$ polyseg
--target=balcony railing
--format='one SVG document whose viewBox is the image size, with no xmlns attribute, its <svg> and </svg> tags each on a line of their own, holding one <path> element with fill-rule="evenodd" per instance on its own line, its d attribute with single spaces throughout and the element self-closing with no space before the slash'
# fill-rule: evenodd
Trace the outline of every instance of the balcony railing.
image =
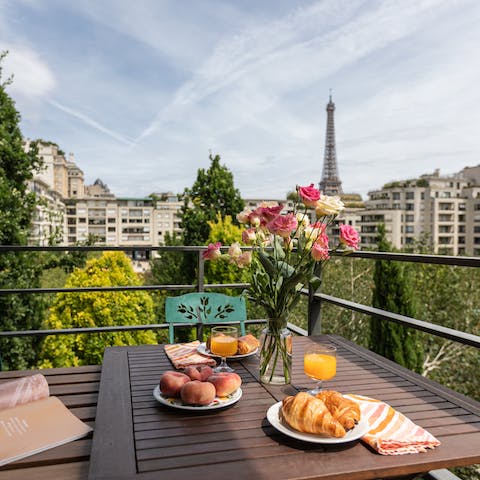
<svg viewBox="0 0 480 480">
<path fill-rule="evenodd" d="M 0 295 L 15 294 L 48 294 L 64 292 L 125 291 L 161 291 L 190 290 L 199 292 L 212 289 L 229 288 L 247 288 L 248 284 L 235 283 L 229 284 L 206 284 L 204 276 L 204 263 L 201 253 L 207 248 L 202 246 L 139 246 L 121 247 L 99 246 L 56 246 L 52 247 L 36 246 L 0 246 L 0 253 L 34 251 L 67 252 L 118 251 L 128 252 L 143 251 L 172 252 L 195 252 L 198 256 L 197 283 L 182 285 L 157 285 L 67 288 L 44 288 L 0 289 Z M 308 331 L 289 322 L 288 328 L 299 335 L 316 335 L 322 333 L 321 308 L 323 302 L 388 321 L 395 322 L 433 335 L 478 348 L 480 348 L 480 336 L 430 323 L 419 319 L 408 317 L 344 299 L 304 289 L 302 293 L 308 296 Z M 437 255 L 423 255 L 400 253 L 364 251 L 351 253 L 348 257 L 375 260 L 392 260 L 402 262 L 457 266 L 476 268 L 480 267 L 480 258 Z M 0 337 L 45 336 L 50 335 L 125 331 L 130 330 L 152 330 L 169 328 L 166 323 L 143 325 L 128 325 L 104 327 L 34 330 L 22 331 L 0 331 Z M 452 480 L 458 478 L 446 469 L 427 472 L 423 477 L 426 480 Z M 246 320 L 246 324 L 257 324 L 265 321 L 261 319 Z M 330 252 L 334 255 L 341 255 L 343 252 Z"/>
<path fill-rule="evenodd" d="M 202 246 L 124 246 L 120 247 L 108 246 L 0 246 L 0 253 L 29 251 L 74 252 L 113 251 L 134 252 L 138 250 L 145 251 L 170 252 L 195 252 L 198 256 L 197 283 L 184 285 L 157 285 L 67 288 L 44 288 L 0 289 L 0 295 L 11 294 L 47 294 L 65 292 L 120 291 L 136 290 L 157 291 L 191 290 L 200 292 L 206 290 L 228 288 L 247 288 L 248 284 L 233 283 L 229 284 L 205 284 L 204 271 L 204 263 L 201 253 L 207 248 Z M 323 301 L 347 309 L 397 323 L 440 337 L 478 348 L 480 348 L 480 336 L 445 327 L 413 318 L 408 317 L 318 292 L 303 290 L 303 294 L 308 295 L 308 331 L 293 324 L 288 325 L 291 330 L 304 335 L 318 334 L 322 333 L 321 322 L 321 307 Z M 480 267 L 480 257 L 465 257 L 366 251 L 350 253 L 349 258 L 361 258 L 373 260 L 390 260 L 405 262 L 470 267 L 475 268 Z M 168 328 L 166 323 L 135 326 L 130 325 L 110 327 L 80 328 L 56 330 L 0 331 L 0 337 L 25 336 L 31 335 L 42 336 L 54 334 L 83 333 L 92 333 L 112 331 L 159 329 Z M 262 320 L 249 320 L 250 323 L 258 323 Z M 341 251 L 331 253 L 335 255 L 342 255 Z"/>
</svg>

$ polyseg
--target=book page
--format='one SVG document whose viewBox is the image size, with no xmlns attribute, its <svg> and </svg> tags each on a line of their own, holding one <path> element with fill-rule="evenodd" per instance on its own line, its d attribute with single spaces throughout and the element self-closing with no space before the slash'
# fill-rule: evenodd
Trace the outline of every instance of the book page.
<svg viewBox="0 0 480 480">
<path fill-rule="evenodd" d="M 57 397 L 49 397 L 39 400 L 0 411 L 0 466 L 82 437 L 88 434 L 93 429 L 73 415 L 68 409 Z"/>
</svg>

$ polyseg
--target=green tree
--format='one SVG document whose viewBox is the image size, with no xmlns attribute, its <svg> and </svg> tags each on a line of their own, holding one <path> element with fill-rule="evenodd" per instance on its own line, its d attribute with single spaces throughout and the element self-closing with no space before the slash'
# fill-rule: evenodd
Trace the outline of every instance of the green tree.
<svg viewBox="0 0 480 480">
<path fill-rule="evenodd" d="M 154 317 L 152 297 L 146 291 L 115 291 L 111 292 L 96 292 L 62 293 L 57 294 L 44 327 L 51 329 L 123 325 L 139 325 L 153 323 Z M 122 346 L 136 344 L 150 344 L 157 343 L 156 335 L 150 331 L 127 331 L 111 333 L 59 335 L 47 337 L 43 345 L 40 364 L 42 368 L 98 364 L 102 362 L 104 348 L 108 346 Z M 128 258 L 123 252 L 106 252 L 99 258 L 89 259 L 84 269 L 75 269 L 66 282 L 66 288 L 81 287 L 133 286 L 142 284 L 134 271 Z"/>
<path fill-rule="evenodd" d="M 6 90 L 12 79 L 2 80 L 2 62 L 8 52 L 2 52 L 0 56 L 0 244 L 13 246 L 18 245 L 26 245 L 30 231 L 36 203 L 36 195 L 28 190 L 27 184 L 41 164 L 36 145 L 32 144 L 28 151 L 24 150 L 23 139 L 20 127 L 20 116 L 11 97 Z M 1 330 L 26 330 L 39 328 L 43 318 L 44 306 L 42 297 L 35 295 L 16 295 L 0 295 L 0 307 L 1 315 L 0 326 Z M 41 266 L 34 253 L 10 253 L 0 254 L 0 288 L 34 288 L 39 286 Z M 4 369 L 18 369 L 27 368 L 35 362 L 40 340 L 32 337 L 0 339 L 0 351 Z"/>
<path fill-rule="evenodd" d="M 205 283 L 249 283 L 251 279 L 251 272 L 249 268 L 241 269 L 227 262 L 205 262 Z M 218 213 L 215 221 L 208 222 L 210 229 L 210 233 L 206 243 L 213 243 L 220 242 L 224 245 L 231 245 L 236 242 L 241 243 L 243 228 L 234 224 L 230 215 L 223 217 Z M 219 292 L 229 295 L 239 295 L 238 289 L 223 289 Z"/>
<path fill-rule="evenodd" d="M 370 348 L 381 355 L 394 361 L 414 371 L 421 372 L 423 361 L 423 351 L 418 334 L 415 330 L 392 322 L 372 317 L 371 326 Z M 415 311 L 412 284 L 408 277 L 408 270 L 399 262 L 380 260 L 375 263 L 373 296 L 372 301 L 373 306 L 387 311 L 415 318 Z M 387 252 L 393 250 L 390 244 L 386 239 L 385 226 L 381 223 L 378 228 L 378 236 L 377 240 L 378 250 Z"/>
<path fill-rule="evenodd" d="M 211 163 L 208 169 L 198 169 L 196 180 L 191 188 L 186 188 L 184 192 L 184 204 L 181 210 L 181 226 L 183 230 L 183 245 L 204 245 L 208 239 L 210 228 L 208 222 L 215 221 L 219 212 L 222 218 L 228 215 L 235 219 L 237 214 L 245 207 L 238 190 L 234 186 L 233 174 L 229 171 L 227 167 L 220 164 L 220 155 L 215 156 L 209 155 Z M 184 269 L 191 282 L 194 278 L 196 261 L 195 255 L 185 255 Z"/>
</svg>

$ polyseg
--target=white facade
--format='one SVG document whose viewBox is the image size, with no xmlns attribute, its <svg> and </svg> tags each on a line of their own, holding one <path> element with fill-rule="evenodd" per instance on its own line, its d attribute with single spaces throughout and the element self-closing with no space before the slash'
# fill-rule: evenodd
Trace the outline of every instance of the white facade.
<svg viewBox="0 0 480 480">
<path fill-rule="evenodd" d="M 370 192 L 365 209 L 360 212 L 360 225 L 361 243 L 363 248 L 374 247 L 378 223 L 386 223 L 387 238 L 397 249 L 408 250 L 417 241 L 423 240 L 437 253 L 452 255 L 480 255 L 480 187 L 476 180 L 480 175 L 480 167 L 466 168 L 457 174 L 449 176 L 440 176 L 438 169 L 432 175 L 424 175 L 417 179 L 395 182 L 385 185 L 382 189 Z"/>
</svg>

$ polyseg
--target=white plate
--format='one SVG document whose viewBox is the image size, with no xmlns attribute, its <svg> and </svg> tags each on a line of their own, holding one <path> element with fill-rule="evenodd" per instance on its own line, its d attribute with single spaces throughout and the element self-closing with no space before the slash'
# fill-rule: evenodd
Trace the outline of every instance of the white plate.
<svg viewBox="0 0 480 480">
<path fill-rule="evenodd" d="M 220 358 L 222 356 L 212 353 L 210 350 L 206 348 L 206 342 L 202 343 L 197 347 L 197 351 L 201 354 L 212 357 L 216 357 Z M 235 359 L 248 357 L 255 354 L 258 350 L 258 348 L 253 351 L 249 353 L 245 354 L 237 354 L 232 356 L 228 356 L 225 358 L 234 360 Z"/>
<path fill-rule="evenodd" d="M 170 407 L 179 409 L 201 411 L 222 408 L 235 403 L 242 397 L 242 391 L 240 387 L 237 390 L 227 397 L 215 397 L 214 401 L 208 405 L 203 406 L 185 405 L 180 398 L 167 397 L 161 394 L 158 384 L 153 391 L 153 395 L 156 400 L 162 404 Z"/>
<path fill-rule="evenodd" d="M 281 422 L 279 418 L 280 409 L 281 409 L 282 402 L 280 401 L 270 407 L 267 413 L 267 418 L 272 426 L 284 434 L 294 438 L 308 442 L 326 444 L 337 444 L 344 443 L 356 440 L 363 436 L 369 430 L 369 425 L 366 419 L 362 420 L 342 438 L 338 438 L 300 432 Z"/>
</svg>

